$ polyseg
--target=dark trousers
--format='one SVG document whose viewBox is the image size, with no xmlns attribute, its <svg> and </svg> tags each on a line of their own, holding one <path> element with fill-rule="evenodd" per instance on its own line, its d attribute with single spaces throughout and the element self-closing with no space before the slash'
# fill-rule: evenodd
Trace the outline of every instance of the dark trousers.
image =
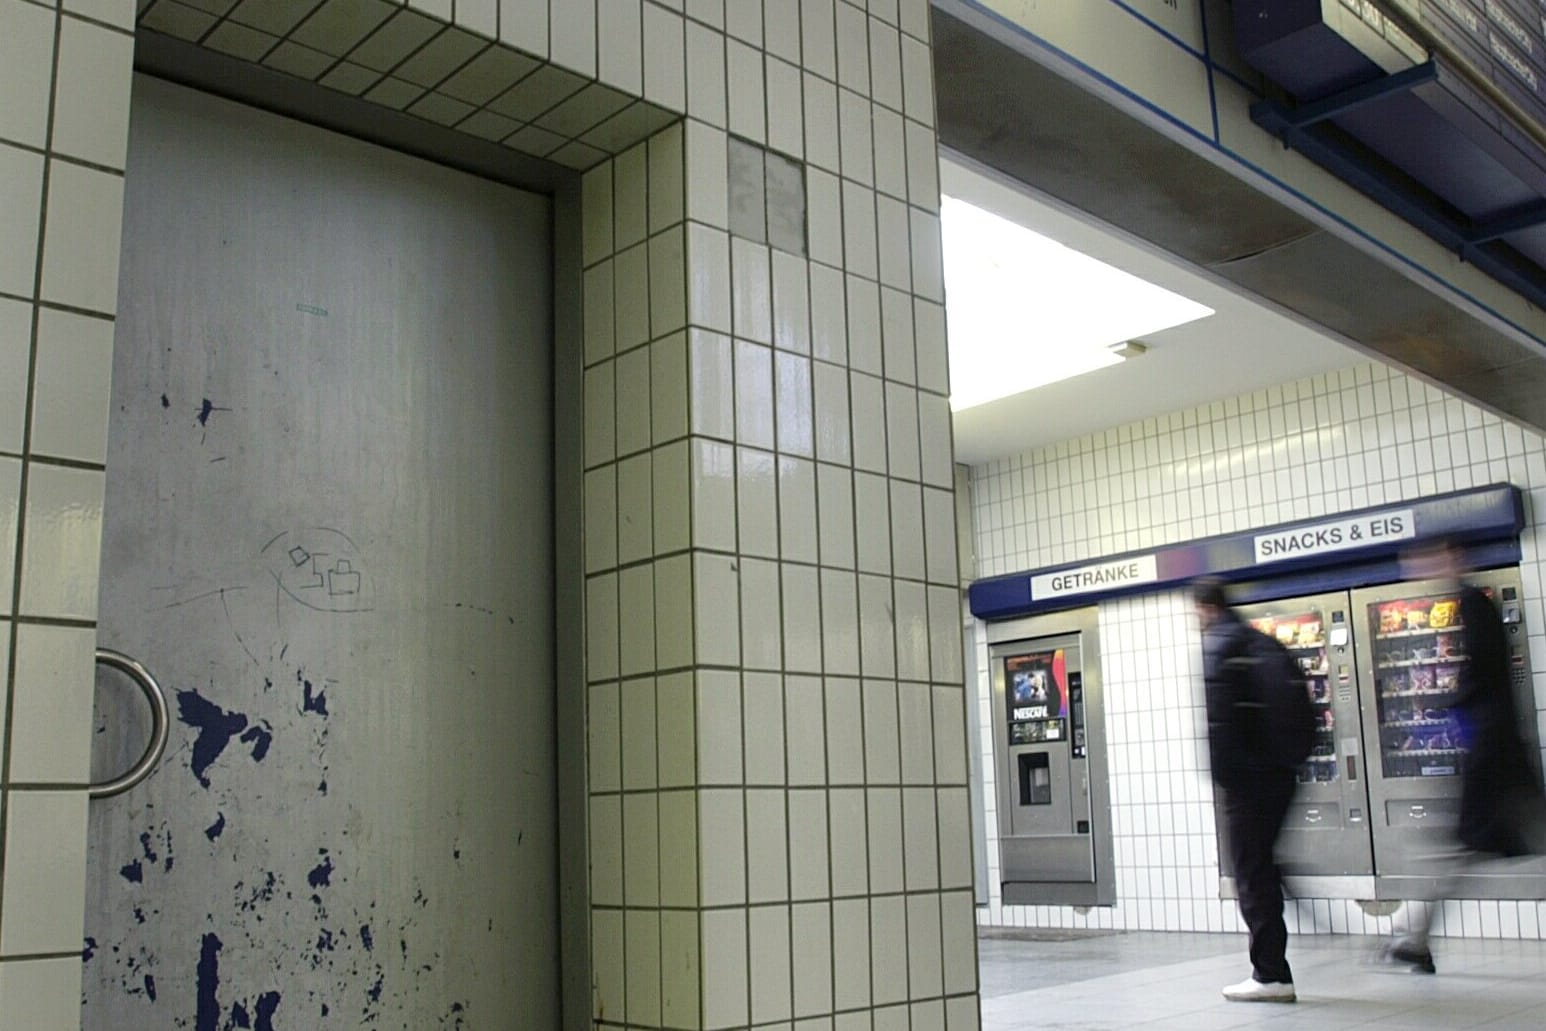
<svg viewBox="0 0 1546 1031">
<path fill-rule="evenodd" d="M 1292 975 L 1286 959 L 1287 931 L 1283 918 L 1282 882 L 1273 851 L 1295 789 L 1294 770 L 1264 771 L 1250 788 L 1225 792 L 1226 844 L 1235 881 L 1240 910 L 1249 930 L 1249 948 L 1254 980 L 1265 983 L 1292 983 Z"/>
</svg>

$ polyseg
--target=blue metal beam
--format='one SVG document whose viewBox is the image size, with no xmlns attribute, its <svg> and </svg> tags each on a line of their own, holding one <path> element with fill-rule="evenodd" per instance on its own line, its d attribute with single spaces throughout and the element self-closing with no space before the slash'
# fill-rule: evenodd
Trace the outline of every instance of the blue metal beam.
<svg viewBox="0 0 1546 1031">
<path fill-rule="evenodd" d="M 1291 109 L 1277 108 L 1279 118 L 1289 127 L 1301 130 L 1368 104 L 1380 101 L 1428 83 L 1438 81 L 1438 70 L 1433 61 L 1365 83 L 1310 103 L 1299 105 Z M 1256 106 L 1272 103 L 1264 100 Z"/>
<path fill-rule="evenodd" d="M 1446 209 L 1441 200 L 1425 190 L 1394 179 L 1368 163 L 1359 153 L 1324 132 L 1295 125 L 1294 113 L 1266 99 L 1251 106 L 1251 117 L 1260 127 L 1394 213 L 1538 307 L 1546 308 L 1546 276 L 1532 276 L 1517 264 L 1469 239 L 1475 228 L 1460 221 Z"/>
<path fill-rule="evenodd" d="M 1537 227 L 1546 224 L 1546 200 L 1521 206 L 1502 215 L 1474 225 L 1467 235 L 1466 244 L 1476 246 L 1496 240 L 1516 232 Z"/>
</svg>

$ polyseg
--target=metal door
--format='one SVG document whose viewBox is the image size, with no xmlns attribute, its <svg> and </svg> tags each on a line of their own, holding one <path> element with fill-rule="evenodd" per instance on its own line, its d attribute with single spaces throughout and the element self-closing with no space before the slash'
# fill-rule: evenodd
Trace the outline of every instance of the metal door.
<svg viewBox="0 0 1546 1031">
<path fill-rule="evenodd" d="M 554 758 L 550 207 L 548 200 L 141 76 L 132 105 L 101 568 L 100 641 L 144 661 L 171 694 L 172 736 L 165 759 L 146 782 L 90 810 L 85 1029 L 133 1028 L 558 1027 Z M 126 716 L 124 684 L 104 680 L 97 704 L 105 740 Z M 136 737 L 102 772 L 119 772 L 144 746 Z"/>
</svg>

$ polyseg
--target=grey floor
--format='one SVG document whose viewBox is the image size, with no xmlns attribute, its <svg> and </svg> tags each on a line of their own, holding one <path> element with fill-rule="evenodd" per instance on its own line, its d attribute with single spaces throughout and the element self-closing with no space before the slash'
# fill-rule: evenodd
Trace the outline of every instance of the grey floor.
<svg viewBox="0 0 1546 1031">
<path fill-rule="evenodd" d="M 1053 932 L 1031 940 L 986 937 L 979 942 L 983 1031 L 1049 1028 L 1103 1031 L 1131 1028 L 1207 1031 L 1232 1028 L 1320 1031 L 1412 1031 L 1443 1028 L 1546 1029 L 1546 942 L 1434 939 L 1437 976 L 1418 975 L 1372 962 L 1380 942 L 1371 938 L 1340 936 L 1291 937 L 1289 955 L 1300 1000 L 1294 1005 L 1231 1003 L 1221 997 L 1218 990 L 1249 975 L 1243 935 L 1126 932 L 1076 935 Z"/>
</svg>

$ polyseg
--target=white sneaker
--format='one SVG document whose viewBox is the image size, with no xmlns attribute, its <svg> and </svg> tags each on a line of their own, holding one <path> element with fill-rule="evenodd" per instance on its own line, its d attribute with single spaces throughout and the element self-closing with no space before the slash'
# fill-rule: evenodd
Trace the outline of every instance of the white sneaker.
<svg viewBox="0 0 1546 1031">
<path fill-rule="evenodd" d="M 1230 1001 L 1291 1003 L 1296 1001 L 1295 989 L 1292 983 L 1265 983 L 1249 978 L 1239 983 L 1225 987 L 1222 991 L 1223 996 Z"/>
</svg>

